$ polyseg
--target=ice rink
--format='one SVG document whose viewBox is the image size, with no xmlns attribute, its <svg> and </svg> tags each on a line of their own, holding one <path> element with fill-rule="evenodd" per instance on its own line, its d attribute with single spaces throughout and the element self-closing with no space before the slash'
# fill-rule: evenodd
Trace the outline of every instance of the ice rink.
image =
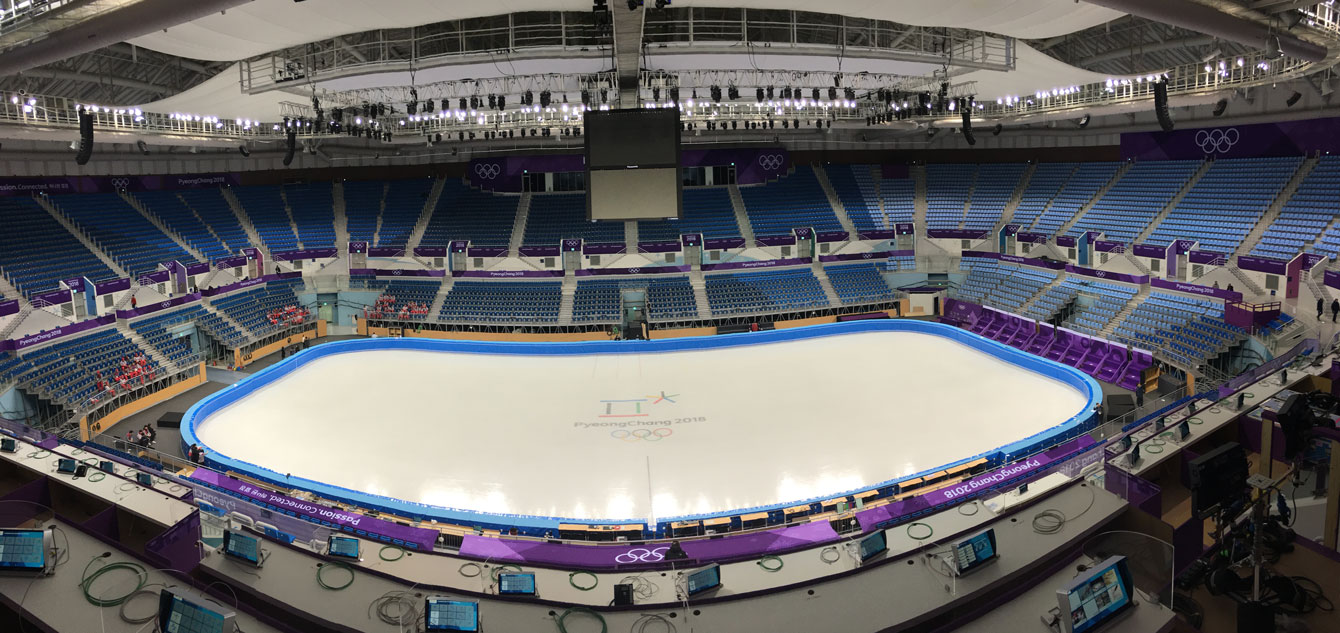
<svg viewBox="0 0 1340 633">
<path fill-rule="evenodd" d="M 938 467 L 1003 446 L 1064 422 L 1084 410 L 1089 397 L 1072 387 L 941 336 L 886 330 L 709 350 L 627 354 L 531 356 L 375 349 L 320 357 L 197 423 L 196 433 L 209 450 L 274 471 L 349 489 L 453 509 L 580 519 L 646 519 L 726 511 L 828 496 Z"/>
</svg>

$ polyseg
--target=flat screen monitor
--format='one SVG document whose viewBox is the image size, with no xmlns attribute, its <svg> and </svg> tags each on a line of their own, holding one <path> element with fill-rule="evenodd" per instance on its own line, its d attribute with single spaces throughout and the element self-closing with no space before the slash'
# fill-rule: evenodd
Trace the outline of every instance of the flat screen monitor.
<svg viewBox="0 0 1340 633">
<path fill-rule="evenodd" d="M 452 600 L 441 597 L 427 597 L 425 607 L 425 625 L 427 631 L 464 631 L 475 632 L 479 630 L 478 604 L 474 602 Z"/>
<path fill-rule="evenodd" d="M 104 472 L 110 474 L 115 474 L 115 467 L 114 462 L 106 460 L 100 460 L 99 463 L 99 469 Z"/>
<path fill-rule="evenodd" d="M 215 606 L 206 606 L 206 600 L 183 594 L 171 588 L 164 588 L 160 593 L 158 616 L 158 629 L 163 633 L 233 633 L 236 629 L 235 616 L 233 612 L 220 609 Z"/>
<path fill-rule="evenodd" d="M 5 438 L 0 440 L 0 451 L 9 453 L 13 453 L 17 451 L 17 443 L 15 439 Z"/>
<path fill-rule="evenodd" d="M 260 566 L 261 560 L 260 540 L 254 537 L 230 530 L 224 531 L 223 550 L 226 556 L 256 566 Z"/>
<path fill-rule="evenodd" d="M 48 553 L 53 547 L 51 533 L 45 530 L 0 529 L 0 573 L 11 574 L 40 574 L 49 572 L 53 562 L 48 559 Z"/>
<path fill-rule="evenodd" d="M 974 570 L 998 558 L 994 529 L 989 529 L 956 545 L 954 549 L 956 569 L 960 575 Z"/>
<path fill-rule="evenodd" d="M 75 459 L 67 459 L 63 458 L 58 460 L 57 467 L 57 472 L 67 474 L 73 474 L 76 472 L 78 464 Z"/>
<path fill-rule="evenodd" d="M 887 551 L 887 538 L 884 530 L 879 530 L 862 539 L 859 543 L 859 553 L 861 561 L 864 562 L 880 555 Z"/>
<path fill-rule="evenodd" d="M 1132 581 L 1124 556 L 1113 556 L 1094 566 L 1057 591 L 1058 603 L 1064 633 L 1083 633 L 1094 630 L 1117 617 L 1135 604 L 1132 598 Z"/>
<path fill-rule="evenodd" d="M 686 579 L 686 591 L 689 596 L 697 595 L 717 589 L 721 586 L 720 569 L 719 565 L 714 564 L 689 574 Z"/>
<path fill-rule="evenodd" d="M 136 481 L 142 486 L 148 488 L 153 488 L 153 480 L 152 476 L 146 473 L 138 473 L 136 476 Z"/>
<path fill-rule="evenodd" d="M 681 216 L 683 178 L 680 166 L 680 124 L 678 108 L 650 108 L 646 109 L 598 110 L 584 113 L 587 204 L 587 219 L 592 221 L 673 220 Z"/>
<path fill-rule="evenodd" d="M 355 538 L 335 535 L 330 535 L 328 542 L 328 551 L 329 555 L 337 557 L 358 560 L 360 553 L 359 540 Z"/>
<path fill-rule="evenodd" d="M 499 593 L 506 595 L 534 595 L 536 591 L 535 573 L 504 573 L 499 575 Z"/>
</svg>

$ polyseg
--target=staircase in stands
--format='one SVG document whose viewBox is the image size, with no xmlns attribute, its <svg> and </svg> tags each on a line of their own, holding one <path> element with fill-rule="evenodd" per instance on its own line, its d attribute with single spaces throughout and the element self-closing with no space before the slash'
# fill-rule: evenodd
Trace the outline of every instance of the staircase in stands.
<svg viewBox="0 0 1340 633">
<path fill-rule="evenodd" d="M 282 186 L 279 190 L 280 197 L 283 203 L 283 209 L 289 224 L 289 227 L 295 237 L 298 238 L 298 249 L 306 248 L 305 243 L 301 239 L 301 233 L 299 233 L 289 201 L 287 197 L 287 193 Z"/>
<path fill-rule="evenodd" d="M 213 238 L 221 244 L 228 246 L 227 242 L 215 231 L 213 226 L 203 218 L 195 208 L 191 206 L 187 200 L 179 194 L 175 196 L 183 206 L 191 211 L 192 215 L 210 234 Z"/>
<path fill-rule="evenodd" d="M 639 237 L 638 225 L 638 221 L 624 221 L 625 247 L 627 254 L 637 254 Z"/>
<path fill-rule="evenodd" d="M 575 274 L 573 270 L 566 270 L 563 279 L 561 289 L 561 297 L 557 321 L 559 325 L 571 325 L 575 301 L 575 292 L 577 285 Z"/>
<path fill-rule="evenodd" d="M 426 200 L 417 222 L 407 242 L 406 252 L 413 252 L 415 248 L 421 245 L 421 241 L 434 213 L 445 185 L 445 179 L 438 178 L 434 183 Z"/>
<path fill-rule="evenodd" d="M 1113 334 L 1116 328 L 1128 318 L 1134 311 L 1139 306 L 1150 296 L 1151 286 L 1143 286 L 1139 292 L 1110 320 L 1100 332 L 1101 337 L 1106 338 L 1110 338 Z"/>
<path fill-rule="evenodd" d="M 143 206 L 141 202 L 126 191 L 119 191 L 119 196 L 149 222 L 199 262 L 208 262 L 209 258 L 202 252 L 192 246 L 180 235 L 165 224 L 153 213 Z"/>
<path fill-rule="evenodd" d="M 217 308 L 212 305 L 213 298 L 206 298 L 201 305 L 211 312 L 236 329 L 245 336 L 249 338 L 254 338 L 254 333 L 237 321 L 232 318 L 221 309 Z"/>
<path fill-rule="evenodd" d="M 120 277 L 130 277 L 129 273 L 118 264 L 107 254 L 103 251 L 57 207 L 51 203 L 47 196 L 35 196 L 34 200 L 71 234 Z"/>
<path fill-rule="evenodd" d="M 377 219 L 374 228 L 371 245 L 379 245 L 380 235 L 380 229 L 382 228 L 386 206 L 386 196 L 389 191 L 391 186 L 389 182 L 384 185 L 380 198 Z"/>
<path fill-rule="evenodd" d="M 1251 279 L 1251 278 L 1236 266 L 1229 266 L 1228 268 L 1233 275 L 1254 295 L 1259 296 L 1266 296 L 1268 293 Z M 1244 297 L 1244 299 L 1250 300 L 1250 297 Z"/>
<path fill-rule="evenodd" d="M 1303 161 L 1290 180 L 1279 193 L 1251 230 L 1244 238 L 1232 255 L 1234 257 L 1249 254 L 1257 245 L 1262 237 L 1271 225 L 1280 217 L 1283 207 L 1293 196 L 1299 186 L 1310 173 L 1319 161 L 1314 157 L 1309 157 Z M 1317 234 L 1318 239 L 1324 233 L 1324 229 Z"/>
<path fill-rule="evenodd" d="M 960 214 L 959 221 L 956 228 L 963 229 L 966 223 L 967 215 L 971 205 L 971 201 L 975 193 L 977 182 L 980 175 L 980 165 L 973 173 L 972 181 L 969 185 Z"/>
<path fill-rule="evenodd" d="M 836 308 L 840 308 L 842 304 L 839 296 L 834 289 L 828 276 L 821 263 L 816 261 L 811 264 L 812 272 L 826 296 L 831 307 Z"/>
<path fill-rule="evenodd" d="M 332 184 L 333 218 L 333 226 L 335 233 L 335 246 L 337 250 L 337 258 L 347 252 L 347 248 L 350 238 L 348 227 L 347 209 L 345 200 L 343 182 L 337 181 Z"/>
<path fill-rule="evenodd" d="M 1014 311 L 1017 314 L 1023 315 L 1039 298 L 1045 295 L 1048 291 L 1064 282 L 1067 278 L 1067 274 L 1061 273 L 1053 280 L 1045 285 L 1037 292 L 1021 305 L 1018 309 Z"/>
<path fill-rule="evenodd" d="M 1207 160 L 1202 163 L 1165 207 L 1161 210 L 1135 238 L 1132 244 L 1143 243 L 1180 203 L 1205 174 L 1213 166 L 1213 162 Z"/>
<path fill-rule="evenodd" d="M 174 365 L 169 358 L 165 356 L 154 346 L 148 343 L 146 339 L 130 327 L 128 322 L 118 320 L 115 325 L 116 329 L 140 349 L 147 352 L 150 358 L 165 369 L 171 369 Z"/>
<path fill-rule="evenodd" d="M 1030 231 L 1038 218 L 1042 217 L 1048 213 L 1058 194 L 1063 191 L 1069 184 L 1078 170 L 1078 168 L 1072 166 L 1070 172 L 1057 188 L 1054 193 L 1047 201 L 1043 207 L 1038 213 L 1033 222 L 1020 227 L 1020 231 Z M 1036 167 L 1032 168 L 1035 172 Z M 1015 206 L 1017 208 L 1017 202 Z"/>
<path fill-rule="evenodd" d="M 751 248 L 756 246 L 756 237 L 749 221 L 747 211 L 738 187 L 735 183 L 728 186 L 728 192 L 739 228 L 741 237 L 745 238 L 746 248 Z"/>
<path fill-rule="evenodd" d="M 447 296 L 454 284 L 454 278 L 447 274 L 440 286 L 429 309 L 428 319 L 436 319 L 439 314 Z"/>
<path fill-rule="evenodd" d="M 523 243 L 532 197 L 531 192 L 525 192 L 520 195 L 518 202 L 508 248 L 508 255 L 514 257 L 518 256 L 519 250 Z"/>
<path fill-rule="evenodd" d="M 915 187 L 914 200 L 914 227 L 919 234 L 924 235 L 927 229 L 926 220 L 928 207 L 927 202 L 927 193 L 926 174 L 924 165 L 915 165 L 910 167 L 910 174 L 913 178 Z"/>
<path fill-rule="evenodd" d="M 251 243 L 268 256 L 269 250 L 267 246 L 260 237 L 246 211 L 240 202 L 235 196 L 230 188 L 221 188 L 221 193 L 236 217 Z"/>
<path fill-rule="evenodd" d="M 891 224 L 884 203 L 884 196 L 882 190 L 882 183 L 883 175 L 881 165 L 871 165 L 869 168 L 876 198 L 877 207 L 879 211 L 884 230 L 890 230 L 894 228 Z"/>
<path fill-rule="evenodd" d="M 1127 248 L 1123 251 L 1122 256 L 1131 263 L 1144 275 L 1153 275 L 1153 271 L 1143 262 L 1141 258 L 1134 256 L 1132 248 Z"/>
<path fill-rule="evenodd" d="M 1002 212 L 1001 219 L 997 223 L 989 235 L 994 236 L 999 235 L 1000 231 L 1008 224 L 1012 223 L 1013 216 L 1022 200 L 1022 196 L 1027 189 L 1037 166 L 1037 163 L 1029 163 L 1014 190 L 1010 199 L 1007 203 Z"/>
<path fill-rule="evenodd" d="M 712 317 L 712 310 L 706 292 L 705 277 L 701 270 L 694 270 L 690 272 L 689 277 L 691 287 L 693 291 L 700 319 L 708 319 Z"/>
<path fill-rule="evenodd" d="M 1121 180 L 1134 163 L 1128 162 L 1120 166 L 1105 185 L 1097 191 L 1091 199 L 1078 209 L 1074 215 L 1057 229 L 1053 234 L 1058 236 L 1065 235 L 1081 217 L 1087 214 L 1098 201 L 1102 199 L 1113 186 Z"/>
<path fill-rule="evenodd" d="M 835 215 L 843 229 L 854 240 L 858 232 L 850 218 L 848 213 L 832 185 L 825 169 L 820 165 L 814 165 L 813 170 L 820 185 L 826 195 Z"/>
</svg>

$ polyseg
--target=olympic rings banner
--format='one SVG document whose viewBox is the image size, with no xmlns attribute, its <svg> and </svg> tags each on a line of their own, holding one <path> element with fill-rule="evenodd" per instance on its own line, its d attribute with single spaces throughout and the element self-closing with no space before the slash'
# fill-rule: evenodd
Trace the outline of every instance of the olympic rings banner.
<svg viewBox="0 0 1340 633">
<path fill-rule="evenodd" d="M 551 173 L 584 172 L 586 168 L 583 154 L 566 154 L 564 155 L 506 156 L 472 159 L 467 167 L 467 177 L 470 185 L 486 191 L 507 192 L 520 192 L 522 188 L 522 176 L 528 173 Z M 781 177 L 791 170 L 791 158 L 787 149 L 781 147 L 698 150 L 681 151 L 681 167 L 735 166 L 736 182 L 741 185 L 758 184 Z"/>
<path fill-rule="evenodd" d="M 58 194 L 73 193 L 106 193 L 121 190 L 140 191 L 201 188 L 212 188 L 241 185 L 240 173 L 217 173 L 211 174 L 176 175 L 112 176 L 30 177 L 0 178 L 0 196 L 28 196 L 38 193 Z"/>
<path fill-rule="evenodd" d="M 1183 129 L 1166 132 L 1125 133 L 1121 135 L 1121 152 L 1124 159 L 1154 160 L 1202 159 L 1208 157 L 1238 158 L 1243 157 L 1271 157 L 1307 155 L 1319 150 L 1328 151 L 1340 146 L 1340 117 L 1307 120 L 1207 128 Z"/>
</svg>

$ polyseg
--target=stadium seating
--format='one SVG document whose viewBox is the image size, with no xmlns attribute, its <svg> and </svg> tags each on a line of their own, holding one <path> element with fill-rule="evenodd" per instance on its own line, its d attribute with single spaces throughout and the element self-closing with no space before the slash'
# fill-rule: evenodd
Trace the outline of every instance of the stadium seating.
<svg viewBox="0 0 1340 633">
<path fill-rule="evenodd" d="M 66 214 L 102 250 L 132 276 L 155 271 L 160 263 L 176 260 L 184 264 L 193 263 L 197 260 L 146 219 L 117 194 L 80 194 L 51 197 L 52 202 Z"/>
<path fill-rule="evenodd" d="M 756 236 L 777 236 L 790 235 L 795 227 L 808 227 L 817 232 L 830 232 L 843 230 L 812 168 L 808 166 L 797 166 L 792 174 L 781 178 L 775 183 L 740 187 L 740 194 L 746 208 L 751 226 Z"/>
<path fill-rule="evenodd" d="M 830 307 L 826 294 L 809 269 L 790 270 L 706 275 L 706 292 L 714 316 L 757 313 L 761 312 L 825 308 Z"/>
<path fill-rule="evenodd" d="M 622 322 L 622 294 L 625 289 L 646 289 L 647 317 L 654 321 L 694 319 L 699 317 L 695 298 L 687 277 L 679 276 L 624 279 L 586 279 L 578 283 L 574 298 L 573 321 L 577 323 L 604 322 L 615 323 Z"/>
<path fill-rule="evenodd" d="M 1162 247 L 1177 239 L 1193 239 L 1199 242 L 1199 250 L 1231 255 L 1256 224 L 1297 170 L 1301 157 L 1277 158 L 1223 159 L 1215 162 L 1143 242 Z"/>
<path fill-rule="evenodd" d="M 334 207 L 332 184 L 328 182 L 315 182 L 301 185 L 284 185 L 283 192 L 303 248 L 311 248 L 330 247 L 336 244 L 334 225 Z"/>
<path fill-rule="evenodd" d="M 1154 292 L 1133 311 L 1114 332 L 1114 339 L 1136 346 L 1161 351 L 1175 360 L 1192 365 L 1198 364 L 1238 342 L 1246 333 L 1224 322 L 1222 304 L 1213 301 L 1160 292 Z"/>
<path fill-rule="evenodd" d="M 467 240 L 477 246 L 507 246 L 510 241 L 512 229 L 515 223 L 519 196 L 497 195 L 472 189 L 460 180 L 449 179 L 444 182 L 443 189 L 421 241 L 423 245 L 446 246 L 451 240 Z"/>
<path fill-rule="evenodd" d="M 4 221 L 4 230 L 0 230 L 0 273 L 24 295 L 30 296 L 38 292 L 53 290 L 59 287 L 59 281 L 82 276 L 98 281 L 116 278 L 117 274 L 73 236 L 34 200 L 27 198 L 0 198 L 0 216 Z"/>
<path fill-rule="evenodd" d="M 276 186 L 233 187 L 232 192 L 246 213 L 265 247 L 272 252 L 297 249 L 299 244 L 283 200 L 280 196 L 280 188 Z"/>
<path fill-rule="evenodd" d="M 456 281 L 446 296 L 439 314 L 440 320 L 455 322 L 510 323 L 523 322 L 546 323 L 556 322 L 561 301 L 561 282 L 490 282 Z"/>
<path fill-rule="evenodd" d="M 1121 163 L 1082 163 L 1074 171 L 1044 211 L 1038 217 L 1031 228 L 1035 231 L 1054 235 L 1065 223 L 1076 216 L 1084 206 L 1089 203 L 1120 169 Z"/>
<path fill-rule="evenodd" d="M 268 322 L 268 315 L 271 311 L 289 306 L 300 305 L 295 292 L 302 283 L 302 279 L 284 279 L 224 297 L 211 300 L 211 304 L 254 334 L 259 335 L 283 328 Z"/>
<path fill-rule="evenodd" d="M 190 189 L 177 192 L 180 198 L 201 220 L 226 248 L 230 255 L 237 255 L 244 248 L 253 246 L 237 216 L 219 189 Z"/>
<path fill-rule="evenodd" d="M 965 300 L 1014 312 L 1018 310 L 1044 287 L 1056 279 L 1056 272 L 1021 267 L 1010 264 L 1002 264 L 994 259 L 975 257 L 964 257 L 960 265 L 960 269 L 969 271 L 969 275 L 956 293 Z"/>
<path fill-rule="evenodd" d="M 166 358 L 173 367 L 194 358 L 195 354 L 189 342 L 172 334 L 169 330 L 181 324 L 191 322 L 201 317 L 205 310 L 198 305 L 190 309 L 162 313 L 132 321 L 129 325 L 131 329 L 141 336 L 146 344 L 150 345 Z"/>
<path fill-rule="evenodd" d="M 700 233 L 704 239 L 739 237 L 740 232 L 735 216 L 728 189 L 724 187 L 693 187 L 683 189 L 683 206 L 681 216 L 678 220 L 638 221 L 638 241 L 678 241 L 681 234 Z"/>
<path fill-rule="evenodd" d="M 849 218 L 858 231 L 885 230 L 884 216 L 880 209 L 879 196 L 873 177 L 872 166 L 863 164 L 857 165 L 826 165 L 824 169 L 834 190 L 847 213 Z"/>
<path fill-rule="evenodd" d="M 1019 184 L 1027 166 L 1019 163 L 1007 163 L 1005 164 L 983 164 L 978 166 L 970 201 L 963 220 L 963 228 L 969 230 L 991 230 L 1001 219 L 1004 211 Z"/>
<path fill-rule="evenodd" d="M 1012 222 L 1026 228 L 1030 227 L 1056 197 L 1077 167 L 1072 163 L 1040 163 L 1036 167 L 1013 215 Z"/>
<path fill-rule="evenodd" d="M 1049 289 L 1036 299 L 1032 305 L 1023 314 L 1029 318 L 1041 321 L 1047 321 L 1067 304 L 1077 296 L 1080 286 L 1079 282 L 1067 279 Z"/>
<path fill-rule="evenodd" d="M 870 303 L 892 300 L 892 292 L 881 273 L 881 265 L 872 263 L 855 264 L 825 267 L 824 271 L 843 305 Z"/>
<path fill-rule="evenodd" d="M 1067 235 L 1078 236 L 1089 231 L 1102 231 L 1108 240 L 1131 243 L 1172 200 L 1203 163 L 1197 160 L 1137 162 L 1068 231 Z"/>
<path fill-rule="evenodd" d="M 146 352 L 115 329 L 104 329 L 88 335 L 63 339 L 56 343 L 22 355 L 22 361 L 17 367 L 21 373 L 20 382 L 29 392 L 55 403 L 75 408 L 95 395 L 99 372 L 108 382 L 119 372 L 120 362 Z M 157 362 L 150 360 L 148 364 L 156 374 L 163 370 Z"/>
<path fill-rule="evenodd" d="M 532 195 L 523 243 L 532 246 L 556 246 L 565 238 L 580 238 L 589 243 L 625 243 L 624 222 L 594 222 L 587 220 L 586 197 L 584 193 L 546 193 Z"/>
<path fill-rule="evenodd" d="M 145 209 L 171 230 L 176 232 L 187 244 L 201 252 L 211 261 L 231 256 L 232 252 L 182 200 L 175 191 L 151 191 L 134 194 Z"/>
<path fill-rule="evenodd" d="M 889 258 L 886 263 L 887 269 L 891 271 L 911 271 L 916 269 L 916 262 L 914 256 L 899 255 Z"/>
<path fill-rule="evenodd" d="M 884 212 L 891 229 L 895 223 L 910 223 L 914 221 L 916 192 L 915 181 L 910 178 L 881 178 L 879 180 L 879 193 Z M 917 227 L 923 229 L 926 227 Z"/>
<path fill-rule="evenodd" d="M 385 181 L 354 181 L 343 183 L 343 192 L 349 237 L 349 241 L 364 241 L 373 244 L 384 195 L 388 187 Z"/>
<path fill-rule="evenodd" d="M 932 164 L 926 166 L 926 198 L 927 212 L 926 217 L 927 229 L 959 229 L 962 221 L 971 190 L 976 169 L 976 165 L 966 164 Z"/>
<path fill-rule="evenodd" d="M 1340 198 L 1335 193 L 1340 190 L 1340 156 L 1322 156 L 1311 171 L 1302 181 L 1290 199 L 1284 204 L 1280 215 L 1265 232 L 1250 255 L 1286 260 L 1305 250 L 1335 257 L 1340 253 L 1340 232 L 1335 232 L 1332 226 L 1336 217 L 1340 215 Z M 1307 249 L 1314 241 L 1318 241 L 1315 247 Z"/>
<path fill-rule="evenodd" d="M 1076 281 L 1079 285 L 1078 291 L 1079 297 L 1076 301 L 1076 310 L 1067 321 L 1070 328 L 1096 337 L 1127 305 L 1138 292 L 1136 288 L 1120 284 L 1094 281 L 1077 281 L 1072 278 L 1066 282 Z"/>
<path fill-rule="evenodd" d="M 364 287 L 371 289 L 379 289 L 382 293 L 379 299 L 382 303 L 379 311 L 391 317 L 415 320 L 425 320 L 428 316 L 425 310 L 432 305 L 442 285 L 442 280 L 402 279 L 386 279 L 366 278 Z M 405 308 L 411 303 L 422 307 L 425 312 L 420 314 L 407 313 L 400 317 L 401 308 Z"/>
<path fill-rule="evenodd" d="M 390 182 L 385 195 L 384 208 L 380 216 L 376 245 L 386 247 L 405 247 L 423 212 L 433 185 L 433 179 L 415 179 Z M 433 244 L 443 246 L 446 244 Z"/>
</svg>

